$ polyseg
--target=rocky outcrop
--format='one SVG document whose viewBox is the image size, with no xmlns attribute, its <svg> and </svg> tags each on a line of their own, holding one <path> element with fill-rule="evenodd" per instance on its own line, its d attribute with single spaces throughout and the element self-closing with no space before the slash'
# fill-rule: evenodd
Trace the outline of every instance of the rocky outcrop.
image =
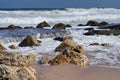
<svg viewBox="0 0 120 80">
<path fill-rule="evenodd" d="M 36 59 L 35 60 L 35 55 L 31 54 L 33 55 L 29 54 L 31 55 L 26 56 L 22 56 L 20 53 L 12 53 L 4 51 L 0 51 L 0 79 L 3 80 L 36 80 L 36 73 L 35 71 L 29 64 L 35 61 Z M 27 57 L 29 56 L 29 58 Z"/>
<path fill-rule="evenodd" d="M 108 22 L 102 21 L 104 22 L 100 22 L 99 25 L 99 26 L 103 26 L 108 25 Z"/>
<path fill-rule="evenodd" d="M 43 22 L 42 22 L 39 24 L 38 24 L 36 28 L 40 28 L 49 27 L 51 26 L 45 21 Z"/>
<path fill-rule="evenodd" d="M 66 27 L 66 25 L 62 23 L 57 23 L 59 24 L 55 24 L 52 29 L 65 29 Z"/>
<path fill-rule="evenodd" d="M 6 49 L 1 43 L 0 46 L 0 50 L 6 50 Z"/>
<path fill-rule="evenodd" d="M 70 39 L 68 39 L 64 41 L 54 50 L 57 51 L 61 52 L 61 54 L 57 55 L 54 59 L 49 61 L 49 64 L 54 65 L 58 65 L 64 63 L 69 63 L 74 64 L 80 66 L 86 65 L 88 61 L 88 58 L 84 55 L 84 51 L 82 46 L 77 44 L 77 43 Z"/>
<path fill-rule="evenodd" d="M 9 48 L 13 49 L 17 49 L 19 47 L 15 45 L 10 45 Z"/>
<path fill-rule="evenodd" d="M 36 37 L 32 35 L 28 35 L 19 45 L 20 47 L 33 46 L 39 46 L 40 44 L 40 42 L 35 38 Z"/>
</svg>

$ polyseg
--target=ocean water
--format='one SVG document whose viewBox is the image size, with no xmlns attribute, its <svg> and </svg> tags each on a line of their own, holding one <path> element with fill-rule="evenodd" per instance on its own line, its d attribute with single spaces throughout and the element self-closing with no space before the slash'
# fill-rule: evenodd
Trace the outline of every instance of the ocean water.
<svg viewBox="0 0 120 80">
<path fill-rule="evenodd" d="M 56 23 L 61 23 L 59 22 L 66 23 L 73 25 L 76 25 L 80 23 L 81 23 L 85 24 L 88 20 L 105 21 L 112 23 L 119 23 L 120 19 L 120 9 L 110 8 L 92 8 L 88 9 L 78 8 L 64 8 L 66 9 L 62 8 L 64 9 L 11 9 L 7 10 L 9 9 L 4 9 L 0 10 L 0 27 L 6 27 L 11 24 L 13 24 L 21 26 L 21 27 L 30 26 L 36 27 L 38 23 L 43 22 L 41 21 L 46 21 L 52 26 Z"/>
<path fill-rule="evenodd" d="M 4 30 L 0 31 L 0 43 L 2 43 L 7 49 L 7 51 L 14 52 L 19 52 L 24 55 L 26 55 L 30 53 L 34 53 L 37 57 L 37 61 L 38 60 L 43 56 L 41 55 L 49 55 L 51 56 L 56 55 L 58 54 L 54 52 L 54 50 L 61 42 L 53 40 L 54 37 L 63 36 L 69 36 L 73 37 L 73 40 L 84 47 L 85 53 L 89 56 L 90 56 L 89 60 L 89 64 L 92 65 L 98 65 L 110 67 L 115 67 L 120 68 L 120 35 L 118 36 L 111 35 L 107 36 L 103 35 L 85 36 L 82 34 L 85 32 L 83 28 L 92 27 L 94 26 L 84 26 L 78 27 L 77 25 L 81 23 L 84 24 L 86 24 L 88 20 L 95 20 L 99 22 L 105 21 L 111 23 L 120 23 L 120 9 L 110 8 L 92 8 L 88 9 L 76 8 L 67 8 L 65 9 L 8 9 L 1 9 L 0 12 L 0 27 L 6 27 L 11 24 L 14 24 L 22 27 L 31 26 L 36 27 L 38 23 L 42 22 L 43 21 L 47 21 L 51 26 L 50 28 L 46 29 L 34 29 L 8 30 Z M 41 45 L 37 47 L 20 47 L 17 49 L 13 50 L 8 47 L 9 45 L 13 44 L 17 45 L 29 34 L 35 35 L 36 37 L 42 41 Z M 57 23 L 61 23 L 59 22 L 72 25 L 72 27 L 65 30 L 51 30 L 52 26 Z M 89 46 L 90 43 L 94 43 L 92 42 L 97 42 L 101 44 L 104 43 L 108 43 L 112 46 L 109 47 L 97 46 Z M 97 27 L 93 27 L 95 28 L 97 28 Z"/>
</svg>

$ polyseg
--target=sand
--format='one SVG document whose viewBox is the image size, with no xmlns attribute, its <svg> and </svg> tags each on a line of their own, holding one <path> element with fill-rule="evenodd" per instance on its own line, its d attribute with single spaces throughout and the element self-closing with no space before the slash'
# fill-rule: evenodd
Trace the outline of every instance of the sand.
<svg viewBox="0 0 120 80">
<path fill-rule="evenodd" d="M 35 68 L 37 72 L 37 76 L 38 80 L 120 80 L 120 68 L 110 68 L 95 66 L 89 66 L 82 68 L 72 64 L 62 64 L 58 66 L 46 66 L 34 65 L 34 69 Z"/>
</svg>

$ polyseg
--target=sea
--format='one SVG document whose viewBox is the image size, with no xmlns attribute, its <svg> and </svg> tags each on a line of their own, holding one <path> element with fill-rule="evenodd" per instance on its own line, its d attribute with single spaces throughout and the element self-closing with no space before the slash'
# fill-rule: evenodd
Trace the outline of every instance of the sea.
<svg viewBox="0 0 120 80">
<path fill-rule="evenodd" d="M 85 24 L 90 20 L 94 20 L 98 22 L 106 21 L 107 22 L 111 24 L 116 23 L 120 23 L 120 9 L 112 8 L 91 8 L 87 9 L 81 8 L 51 8 L 45 9 L 47 8 L 39 9 L 32 9 L 28 8 L 30 9 L 0 9 L 0 27 L 7 27 L 12 24 L 16 25 L 17 26 L 21 26 L 22 28 L 27 27 L 34 27 L 35 29 L 31 29 L 7 30 L 1 30 L 0 33 L 0 43 L 4 45 L 7 49 L 7 51 L 12 52 L 18 52 L 24 55 L 26 55 L 30 53 L 32 53 L 36 55 L 38 61 L 40 60 L 43 55 L 45 55 L 54 56 L 58 54 L 54 52 L 55 49 L 61 42 L 53 40 L 53 38 L 61 36 L 71 36 L 75 42 L 76 42 L 84 47 L 85 53 L 85 54 L 89 56 L 89 65 L 96 65 L 108 67 L 120 68 L 120 35 L 116 36 L 112 35 L 100 35 L 86 36 L 82 34 L 86 31 L 83 29 L 88 28 L 92 28 L 90 27 L 97 29 L 97 26 L 76 26 L 79 24 Z M 9 48 L 9 45 L 14 44 L 14 45 L 18 45 L 27 35 L 35 35 L 37 38 L 38 39 L 42 41 L 41 45 L 37 47 L 33 46 L 34 47 L 18 47 L 20 48 L 14 50 Z M 73 27 L 68 28 L 65 30 L 52 30 L 51 28 L 58 23 L 70 24 Z M 48 27 L 44 29 L 36 29 L 36 28 L 37 25 L 44 21 L 45 21 L 51 25 L 51 27 Z M 104 47 L 99 45 L 95 46 L 90 46 L 91 43 L 93 43 L 96 42 L 100 44 L 107 43 L 111 44 L 110 45 L 109 47 Z"/>
</svg>

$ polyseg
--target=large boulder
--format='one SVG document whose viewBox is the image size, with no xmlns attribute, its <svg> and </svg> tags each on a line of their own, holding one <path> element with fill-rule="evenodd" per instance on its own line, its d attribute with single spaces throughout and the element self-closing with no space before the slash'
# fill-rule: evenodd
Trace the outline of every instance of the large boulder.
<svg viewBox="0 0 120 80">
<path fill-rule="evenodd" d="M 68 40 L 63 41 L 56 49 L 55 51 L 59 51 L 62 53 L 58 55 L 53 59 L 49 61 L 49 63 L 50 64 L 54 66 L 54 65 L 58 65 L 64 63 L 69 63 L 74 64 L 79 66 L 83 66 L 87 64 L 88 60 L 88 58 L 84 55 L 84 51 L 82 46 L 80 45 L 79 45 L 72 40 L 68 39 Z"/>
<path fill-rule="evenodd" d="M 1 43 L 0 46 L 0 50 L 6 50 L 6 49 Z"/>
<path fill-rule="evenodd" d="M 40 28 L 49 27 L 51 26 L 45 21 L 43 22 L 42 22 L 39 24 L 38 24 L 36 28 Z"/>
<path fill-rule="evenodd" d="M 87 26 L 99 26 L 99 23 L 98 22 L 93 20 L 89 20 L 86 25 Z"/>
<path fill-rule="evenodd" d="M 24 56 L 19 53 L 12 53 L 4 51 L 0 51 L 0 80 L 37 80 L 36 77 L 36 73 L 34 69 L 30 66 L 30 63 L 35 61 L 34 59 L 30 59 L 34 57 L 32 56 L 36 56 L 34 55 L 31 56 L 31 54 L 27 56 Z M 28 59 L 28 56 L 30 57 Z"/>
<path fill-rule="evenodd" d="M 36 37 L 32 35 L 28 35 L 19 45 L 20 47 L 33 46 L 39 46 L 40 44 L 40 42 L 35 38 Z"/>
<path fill-rule="evenodd" d="M 52 29 L 65 29 L 66 27 L 66 25 L 62 23 L 57 23 L 59 24 L 55 24 Z"/>
</svg>

